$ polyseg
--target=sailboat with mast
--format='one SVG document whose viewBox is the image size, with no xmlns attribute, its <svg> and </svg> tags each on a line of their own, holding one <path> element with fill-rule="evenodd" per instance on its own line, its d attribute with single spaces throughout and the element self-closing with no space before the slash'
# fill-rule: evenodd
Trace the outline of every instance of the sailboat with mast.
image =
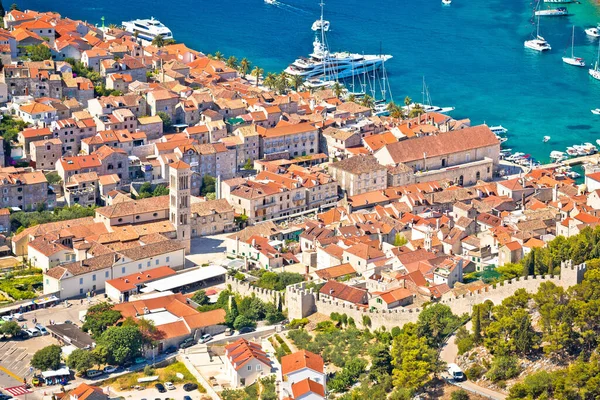
<svg viewBox="0 0 600 400">
<path fill-rule="evenodd" d="M 590 76 L 591 76 L 595 79 L 600 80 L 600 71 L 599 67 L 600 59 L 600 43 L 599 41 L 598 50 L 598 54 L 596 62 L 594 66 L 594 68 L 590 68 L 589 71 Z"/>
<path fill-rule="evenodd" d="M 436 112 L 444 114 L 454 111 L 456 107 L 441 107 L 433 105 L 432 104 L 430 93 L 424 77 L 423 78 L 422 99 L 422 103 L 414 103 L 404 107 L 405 112 L 409 113 L 411 109 L 416 106 L 420 106 L 424 112 Z"/>
<path fill-rule="evenodd" d="M 571 53 L 571 57 L 562 57 L 563 62 L 567 64 L 579 67 L 584 67 L 586 62 L 582 59 L 584 58 L 576 57 L 574 55 L 574 30 L 575 26 L 573 26 L 572 34 Z"/>
<path fill-rule="evenodd" d="M 524 41 L 524 47 L 528 48 L 533 50 L 542 52 L 551 50 L 551 45 L 539 34 L 540 28 L 540 18 L 538 15 L 537 19 L 536 38 Z"/>
</svg>

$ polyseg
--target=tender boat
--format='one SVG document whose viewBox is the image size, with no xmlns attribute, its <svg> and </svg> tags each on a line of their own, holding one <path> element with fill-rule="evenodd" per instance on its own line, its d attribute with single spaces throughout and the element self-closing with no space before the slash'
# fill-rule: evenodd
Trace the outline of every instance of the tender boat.
<svg viewBox="0 0 600 400">
<path fill-rule="evenodd" d="M 442 0 L 442 4 L 445 5 L 449 5 L 453 2 L 450 0 Z"/>
<path fill-rule="evenodd" d="M 130 21 L 123 21 L 122 24 L 125 31 L 133 34 L 137 34 L 137 38 L 150 42 L 156 37 L 161 36 L 164 40 L 173 39 L 173 36 L 171 30 L 159 21 L 152 17 L 149 19 L 138 19 Z"/>
<path fill-rule="evenodd" d="M 572 156 L 574 156 L 573 157 L 578 155 L 578 150 L 577 150 L 573 147 L 567 147 L 566 151 L 567 155 Z"/>
<path fill-rule="evenodd" d="M 549 136 L 544 136 L 543 138 L 543 142 L 545 143 L 549 141 L 550 141 L 551 137 Z"/>
<path fill-rule="evenodd" d="M 591 110 L 592 113 L 596 115 L 600 115 L 600 108 L 596 108 L 596 109 Z M 600 140 L 597 140 L 597 142 L 600 146 Z"/>
<path fill-rule="evenodd" d="M 586 35 L 596 38 L 600 37 L 600 31 L 597 27 L 586 28 L 585 31 Z"/>
<path fill-rule="evenodd" d="M 584 67 L 585 66 L 585 62 L 582 58 L 574 56 L 574 29 L 575 27 L 573 25 L 572 35 L 571 56 L 572 57 L 562 57 L 563 62 L 567 64 L 580 67 Z"/>
<path fill-rule="evenodd" d="M 275 0 L 264 0 L 264 2 L 267 4 L 274 5 L 278 2 Z"/>
<path fill-rule="evenodd" d="M 566 7 L 559 7 L 555 9 L 538 10 L 535 13 L 536 16 L 565 16 L 569 15 Z"/>
</svg>

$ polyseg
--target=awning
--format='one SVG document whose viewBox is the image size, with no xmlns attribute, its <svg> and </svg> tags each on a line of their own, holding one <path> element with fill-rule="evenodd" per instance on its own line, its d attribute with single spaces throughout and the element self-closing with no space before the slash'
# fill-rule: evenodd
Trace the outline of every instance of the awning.
<svg viewBox="0 0 600 400">
<path fill-rule="evenodd" d="M 175 289 L 183 286 L 190 285 L 209 279 L 218 277 L 226 274 L 227 271 L 222 266 L 212 265 L 207 267 L 201 267 L 187 272 L 183 272 L 166 278 L 147 283 L 145 288 L 142 290 L 149 288 L 160 292 Z"/>
<path fill-rule="evenodd" d="M 66 376 L 70 375 L 70 371 L 69 369 L 65 367 L 58 370 L 52 371 L 46 371 L 42 372 L 43 379 L 44 378 L 49 378 L 59 376 Z"/>
</svg>

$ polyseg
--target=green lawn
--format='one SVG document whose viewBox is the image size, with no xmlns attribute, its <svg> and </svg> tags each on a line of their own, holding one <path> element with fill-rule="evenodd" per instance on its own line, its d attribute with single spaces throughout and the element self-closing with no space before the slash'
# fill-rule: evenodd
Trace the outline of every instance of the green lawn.
<svg viewBox="0 0 600 400">
<path fill-rule="evenodd" d="M 176 362 L 174 363 L 162 368 L 157 368 L 148 375 L 143 372 L 145 371 L 134 372 L 104 381 L 104 385 L 109 385 L 118 390 L 127 390 L 132 386 L 139 385 L 143 387 L 153 386 L 155 383 L 160 382 L 162 383 L 169 382 L 176 384 L 190 383 L 189 382 L 198 384 L 198 389 L 201 393 L 205 393 L 206 390 L 189 371 L 182 362 Z M 152 376 L 157 374 L 160 378 L 156 381 L 144 383 L 138 383 L 138 378 L 142 378 L 148 376 Z M 180 373 L 185 377 L 183 379 L 179 379 L 175 374 Z"/>
</svg>

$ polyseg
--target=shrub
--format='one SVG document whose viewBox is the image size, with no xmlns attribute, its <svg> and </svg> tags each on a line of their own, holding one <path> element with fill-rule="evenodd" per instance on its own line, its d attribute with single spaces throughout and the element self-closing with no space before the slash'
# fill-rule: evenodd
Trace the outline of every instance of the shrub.
<svg viewBox="0 0 600 400">
<path fill-rule="evenodd" d="M 511 356 L 498 356 L 493 359 L 492 364 L 486 376 L 495 383 L 499 384 L 499 382 L 516 377 L 520 372 L 520 368 L 518 364 L 518 358 Z"/>
<path fill-rule="evenodd" d="M 451 395 L 451 400 L 469 400 L 469 394 L 463 389 L 458 389 L 460 390 L 454 391 Z"/>
<path fill-rule="evenodd" d="M 473 365 L 472 367 L 468 368 L 465 372 L 466 375 L 469 380 L 474 381 L 478 380 L 479 379 L 484 375 L 486 371 L 485 368 L 480 365 Z"/>
<path fill-rule="evenodd" d="M 309 322 L 310 321 L 306 318 L 301 318 L 303 319 L 295 319 L 291 320 L 287 327 L 290 329 L 295 329 L 302 328 L 308 324 Z"/>
<path fill-rule="evenodd" d="M 149 365 L 145 366 L 143 371 L 145 376 L 151 376 L 155 374 L 155 370 Z"/>
</svg>

